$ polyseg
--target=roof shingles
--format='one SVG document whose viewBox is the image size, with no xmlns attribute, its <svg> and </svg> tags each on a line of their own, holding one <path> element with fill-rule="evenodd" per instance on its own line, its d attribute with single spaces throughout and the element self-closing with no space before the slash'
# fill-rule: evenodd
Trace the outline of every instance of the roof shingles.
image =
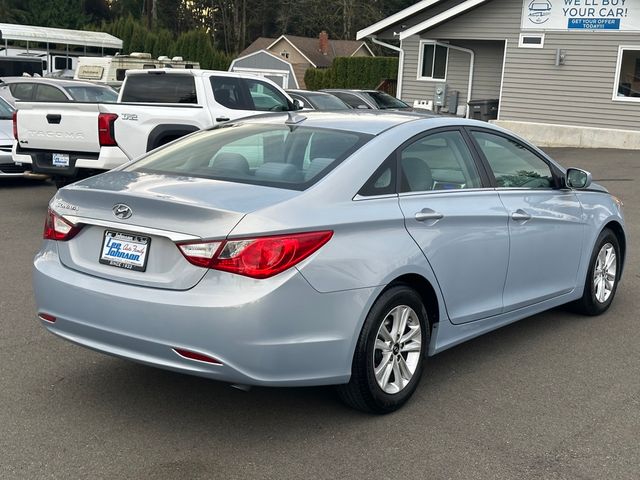
<svg viewBox="0 0 640 480">
<path fill-rule="evenodd" d="M 329 67 L 335 57 L 346 57 L 350 56 L 354 53 L 365 43 L 361 41 L 345 40 L 335 40 L 329 39 L 329 47 L 326 55 L 321 52 L 318 38 L 303 37 L 290 35 L 282 35 L 314 64 L 318 67 Z M 269 46 L 278 40 L 274 38 L 260 37 L 239 54 L 239 58 L 261 50 L 268 50 Z"/>
</svg>

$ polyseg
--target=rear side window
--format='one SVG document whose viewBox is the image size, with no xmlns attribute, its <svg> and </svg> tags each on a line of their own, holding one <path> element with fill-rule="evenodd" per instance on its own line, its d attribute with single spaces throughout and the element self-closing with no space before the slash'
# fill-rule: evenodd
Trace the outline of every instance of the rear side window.
<svg viewBox="0 0 640 480">
<path fill-rule="evenodd" d="M 13 97 L 19 101 L 32 101 L 34 94 L 36 85 L 32 83 L 18 83 L 16 84 L 11 84 L 9 88 Z"/>
<path fill-rule="evenodd" d="M 460 131 L 446 131 L 429 135 L 418 140 L 404 148 L 400 153 L 401 179 L 401 192 L 420 192 L 436 190 L 450 190 L 481 187 L 481 181 L 472 155 Z"/>
<path fill-rule="evenodd" d="M 67 102 L 68 100 L 67 96 L 63 92 L 57 88 L 49 85 L 38 85 L 35 98 L 34 100 L 37 101 L 48 102 L 46 101 L 57 102 Z"/>
<path fill-rule="evenodd" d="M 127 170 L 154 173 L 190 176 L 299 190 L 303 190 L 315 183 L 338 164 L 369 140 L 372 136 L 360 133 L 301 127 L 291 129 L 285 125 L 270 125 L 240 124 L 198 133 L 154 153 L 131 165 Z"/>
<path fill-rule="evenodd" d="M 150 74 L 142 74 L 130 75 L 125 82 L 122 98 L 122 102 L 157 103 L 172 103 L 193 104 L 197 104 L 197 98 L 194 78 L 189 75 L 176 75 L 161 73 L 159 74 L 154 73 Z"/>
<path fill-rule="evenodd" d="M 117 101 L 117 92 L 110 88 L 104 87 L 88 87 L 84 86 L 82 87 L 66 87 L 67 91 L 75 101 L 82 102 L 112 103 Z"/>
<path fill-rule="evenodd" d="M 230 109 L 249 110 L 250 108 L 248 100 L 248 92 L 244 89 L 240 78 L 234 77 L 215 77 L 210 77 L 210 81 L 216 102 L 225 107 Z"/>
</svg>

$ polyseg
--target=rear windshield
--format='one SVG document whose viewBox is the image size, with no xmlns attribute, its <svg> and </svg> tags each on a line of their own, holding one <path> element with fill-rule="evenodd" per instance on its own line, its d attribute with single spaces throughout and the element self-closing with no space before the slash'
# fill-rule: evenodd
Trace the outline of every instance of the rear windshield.
<svg viewBox="0 0 640 480">
<path fill-rule="evenodd" d="M 122 93 L 122 102 L 155 103 L 178 103 L 197 104 L 197 99 L 194 79 L 191 75 L 156 73 L 149 74 L 137 74 L 128 76 L 124 85 Z"/>
<path fill-rule="evenodd" d="M 113 89 L 106 87 L 88 87 L 85 86 L 81 87 L 66 87 L 66 89 L 74 100 L 80 102 L 86 102 L 109 103 L 116 102 L 118 94 Z"/>
<path fill-rule="evenodd" d="M 310 103 L 316 108 L 320 110 L 349 110 L 351 107 L 338 98 L 334 96 L 329 94 L 325 95 L 319 94 L 308 94 L 308 98 Z"/>
<path fill-rule="evenodd" d="M 410 106 L 398 99 L 386 93 L 377 91 L 365 92 L 375 103 L 379 109 L 407 109 L 411 108 Z"/>
<path fill-rule="evenodd" d="M 129 166 L 124 170 L 160 174 L 190 176 L 299 190 L 304 190 L 316 182 L 343 160 L 373 137 L 366 134 L 298 126 L 290 128 L 285 125 L 239 124 L 197 133 L 157 151 Z"/>
</svg>

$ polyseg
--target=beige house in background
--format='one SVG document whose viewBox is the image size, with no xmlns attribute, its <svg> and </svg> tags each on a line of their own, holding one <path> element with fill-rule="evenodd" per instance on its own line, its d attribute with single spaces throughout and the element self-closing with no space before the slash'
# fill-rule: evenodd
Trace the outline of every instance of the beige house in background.
<svg viewBox="0 0 640 480">
<path fill-rule="evenodd" d="M 274 81 L 284 88 L 305 88 L 304 79 L 305 72 L 309 68 L 329 68 L 334 58 L 341 57 L 375 56 L 364 41 L 340 40 L 331 40 L 326 32 L 322 31 L 317 38 L 302 37 L 289 35 L 283 35 L 278 38 L 259 37 L 241 53 L 232 63 L 228 70 L 232 71 L 253 72 L 266 77 Z"/>
</svg>

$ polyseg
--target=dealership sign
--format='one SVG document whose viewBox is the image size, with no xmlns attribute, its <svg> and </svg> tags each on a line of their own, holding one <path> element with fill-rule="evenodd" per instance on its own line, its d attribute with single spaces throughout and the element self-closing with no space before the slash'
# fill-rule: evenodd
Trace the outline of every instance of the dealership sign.
<svg viewBox="0 0 640 480">
<path fill-rule="evenodd" d="M 640 31 L 640 1 L 636 0 L 523 0 L 522 29 L 545 30 L 595 31 L 599 30 L 608 31 Z"/>
</svg>

